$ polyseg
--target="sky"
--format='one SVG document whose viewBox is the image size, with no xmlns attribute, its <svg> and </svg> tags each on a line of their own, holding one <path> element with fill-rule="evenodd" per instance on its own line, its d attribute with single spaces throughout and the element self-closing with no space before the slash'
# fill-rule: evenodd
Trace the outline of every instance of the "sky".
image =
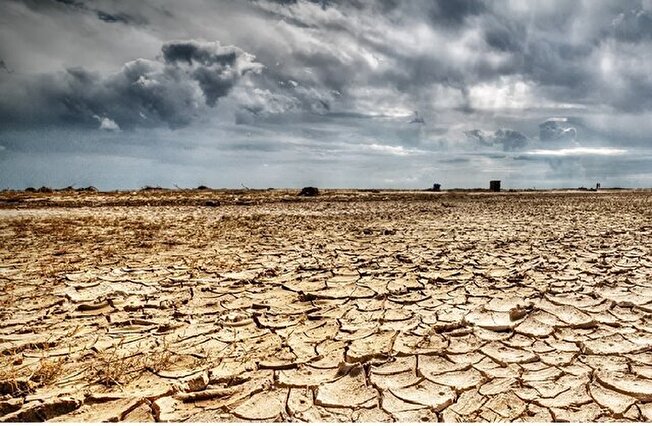
<svg viewBox="0 0 652 426">
<path fill-rule="evenodd" d="M 389 0 L 167 0 L 1 0 L 0 5 L 0 188 L 95 186 L 103 190 L 140 188 L 144 186 L 238 188 L 284 188 L 310 186 L 337 188 L 427 188 L 438 182 L 444 189 L 488 187 L 488 180 L 501 179 L 504 188 L 602 187 L 652 187 L 652 0 L 575 1 Z"/>
</svg>

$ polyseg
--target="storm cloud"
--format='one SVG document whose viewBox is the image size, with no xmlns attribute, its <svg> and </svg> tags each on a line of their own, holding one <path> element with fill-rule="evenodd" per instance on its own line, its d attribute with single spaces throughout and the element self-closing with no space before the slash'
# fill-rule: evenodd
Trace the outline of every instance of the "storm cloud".
<svg viewBox="0 0 652 426">
<path fill-rule="evenodd" d="M 85 141 L 85 155 L 112 147 L 112 155 L 122 156 L 126 141 L 139 147 L 137 155 L 157 165 L 162 152 L 177 152 L 178 158 L 200 150 L 219 164 L 226 157 L 248 166 L 234 169 L 230 184 L 237 186 L 245 176 L 260 176 L 261 187 L 269 173 L 252 169 L 263 163 L 282 174 L 286 182 L 302 185 L 307 173 L 316 175 L 313 185 L 372 185 L 370 169 L 378 186 L 430 186 L 433 175 L 446 186 L 485 186 L 468 179 L 500 178 L 517 186 L 582 185 L 577 179 L 597 180 L 601 169 L 617 185 L 652 186 L 652 173 L 640 159 L 650 156 L 652 125 L 652 4 L 647 0 L 514 2 L 510 1 L 287 0 L 207 1 L 10 0 L 0 3 L 0 146 L 0 161 L 10 162 L 14 156 L 66 150 L 72 133 Z M 8 186 L 27 183 L 26 172 L 4 176 Z M 143 180 L 133 171 L 134 186 Z M 343 173 L 336 181 L 329 169 Z M 191 177 L 191 162 L 182 174 Z M 33 187 L 48 183 L 29 181 Z M 298 167 L 297 157 L 308 163 Z"/>
<path fill-rule="evenodd" d="M 568 124 L 568 118 L 552 118 L 547 120 L 539 125 L 539 139 L 544 142 L 551 141 L 573 141 L 577 138 L 577 133 L 576 129 Z"/>
<path fill-rule="evenodd" d="M 158 59 L 138 59 L 125 63 L 118 72 L 106 75 L 81 67 L 69 68 L 62 72 L 51 75 L 33 76 L 26 81 L 30 84 L 30 94 L 36 105 L 15 105 L 0 101 L 0 111 L 4 120 L 12 120 L 17 115 L 26 116 L 22 108 L 30 108 L 33 112 L 27 125 L 75 124 L 88 125 L 98 120 L 100 129 L 131 129 L 137 127 L 155 127 L 163 124 L 173 129 L 186 126 L 199 116 L 205 107 L 214 107 L 219 99 L 228 95 L 232 89 L 247 73 L 260 71 L 262 67 L 253 56 L 234 46 L 223 46 L 218 42 L 187 41 L 167 41 L 162 48 Z"/>
<path fill-rule="evenodd" d="M 529 138 L 523 134 L 513 129 L 499 129 L 493 132 L 489 132 L 476 129 L 475 130 L 467 131 L 466 134 L 469 138 L 474 140 L 479 143 L 486 146 L 493 146 L 497 145 L 502 147 L 504 151 L 513 151 L 528 146 Z"/>
</svg>

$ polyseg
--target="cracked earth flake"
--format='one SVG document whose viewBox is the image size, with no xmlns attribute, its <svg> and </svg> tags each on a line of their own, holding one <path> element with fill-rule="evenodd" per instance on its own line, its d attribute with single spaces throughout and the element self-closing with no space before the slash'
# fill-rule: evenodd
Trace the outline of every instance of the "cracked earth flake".
<svg viewBox="0 0 652 426">
<path fill-rule="evenodd" d="M 512 377 L 503 377 L 501 378 L 495 378 L 481 385 L 477 392 L 481 395 L 488 396 L 495 395 L 501 393 L 505 391 L 505 389 L 510 389 L 518 381 Z"/>
<path fill-rule="evenodd" d="M 257 318 L 258 322 L 264 327 L 275 329 L 287 328 L 299 323 L 301 319 L 300 317 L 294 317 L 282 315 L 262 315 Z"/>
<path fill-rule="evenodd" d="M 561 408 L 582 405 L 593 401 L 591 397 L 584 386 L 577 387 L 573 387 L 560 393 L 554 397 L 550 398 L 540 398 L 535 401 L 540 405 L 549 408 Z M 538 385 L 537 383 L 537 389 L 539 389 Z"/>
<path fill-rule="evenodd" d="M 154 414 L 150 404 L 145 403 L 138 406 L 124 415 L 122 421 L 129 423 L 146 423 L 155 422 Z"/>
<path fill-rule="evenodd" d="M 652 366 L 646 365 L 631 365 L 631 372 L 636 375 L 642 377 L 649 379 L 652 379 Z"/>
<path fill-rule="evenodd" d="M 604 387 L 633 397 L 643 402 L 652 402 L 652 380 L 648 379 L 644 379 L 631 374 L 616 372 L 612 372 L 598 371 L 595 376 L 598 382 Z"/>
<path fill-rule="evenodd" d="M 577 355 L 577 352 L 552 352 L 550 353 L 545 353 L 539 354 L 539 359 L 544 363 L 548 365 L 555 366 L 566 366 L 571 364 Z"/>
<path fill-rule="evenodd" d="M 383 318 L 384 321 L 403 321 L 408 320 L 414 316 L 413 313 L 403 309 L 386 309 Z"/>
<path fill-rule="evenodd" d="M 288 413 L 292 416 L 296 416 L 297 414 L 305 412 L 314 407 L 313 400 L 313 391 L 309 388 L 290 388 L 288 396 L 287 405 Z"/>
<path fill-rule="evenodd" d="M 366 407 L 370 408 L 375 405 L 378 394 L 376 390 L 367 386 L 364 371 L 361 367 L 357 366 L 351 369 L 346 375 L 333 382 L 320 385 L 317 389 L 315 399 L 316 403 L 325 407 L 348 408 Z"/>
<path fill-rule="evenodd" d="M 371 289 L 353 284 L 349 285 L 333 287 L 329 287 L 322 290 L 312 291 L 305 292 L 307 295 L 312 297 L 326 299 L 362 299 L 374 297 L 375 292 Z"/>
<path fill-rule="evenodd" d="M 505 341 L 509 339 L 513 336 L 513 332 L 510 330 L 495 331 L 479 327 L 475 327 L 473 330 L 474 335 L 480 339 L 486 341 L 494 342 L 498 342 Z"/>
<path fill-rule="evenodd" d="M 386 412 L 378 407 L 375 407 L 370 409 L 359 409 L 354 411 L 351 418 L 353 422 L 367 423 L 371 423 L 390 422 L 394 419 Z"/>
<path fill-rule="evenodd" d="M 364 338 L 353 340 L 349 345 L 346 354 L 347 361 L 352 363 L 357 362 L 365 362 L 373 358 L 381 357 L 379 358 L 388 357 L 391 352 L 396 332 L 380 332 Z"/>
<path fill-rule="evenodd" d="M 509 312 L 479 312 L 475 311 L 468 314 L 464 319 L 469 323 L 479 327 L 494 331 L 502 331 L 514 329 L 519 323 L 519 321 L 515 321 L 514 322 Z"/>
<path fill-rule="evenodd" d="M 441 374 L 455 371 L 468 369 L 470 367 L 470 363 L 459 363 L 453 362 L 444 357 L 437 355 L 418 355 L 418 367 L 421 374 L 425 376 L 430 375 L 439 375 Z"/>
<path fill-rule="evenodd" d="M 652 421 L 652 403 L 648 403 L 646 404 L 640 404 L 639 408 L 644 420 L 648 422 Z"/>
<path fill-rule="evenodd" d="M 507 347 L 501 343 L 495 342 L 491 342 L 481 348 L 481 351 L 495 361 L 503 365 L 511 363 L 522 363 L 533 362 L 539 360 L 539 355 L 532 353 L 532 352 L 521 349 Z"/>
<path fill-rule="evenodd" d="M 371 365 L 371 373 L 388 375 L 389 374 L 396 374 L 414 370 L 416 367 L 417 358 L 414 356 L 400 356 L 393 359 L 378 365 Z"/>
<path fill-rule="evenodd" d="M 58 422 L 116 422 L 124 420 L 127 415 L 141 405 L 145 404 L 144 398 L 125 398 L 94 404 L 85 405 L 73 412 L 63 416 L 56 417 L 53 421 Z"/>
<path fill-rule="evenodd" d="M 436 384 L 426 379 L 421 382 L 409 387 L 397 389 L 390 389 L 390 392 L 395 396 L 407 402 L 427 406 L 438 412 L 452 404 L 455 398 L 455 394 L 449 387 Z"/>
<path fill-rule="evenodd" d="M 500 419 L 511 421 L 518 417 L 526 411 L 527 404 L 510 392 L 508 393 L 504 393 L 491 397 L 488 402 L 484 404 L 480 415 L 487 420 L 492 421 L 499 420 L 492 415 L 492 413 L 497 414 Z"/>
<path fill-rule="evenodd" d="M 152 403 L 152 407 L 155 417 L 158 421 L 167 422 L 182 421 L 201 410 L 183 403 L 171 397 L 163 397 L 157 399 Z"/>
<path fill-rule="evenodd" d="M 533 316 L 527 316 L 521 323 L 516 326 L 515 331 L 522 334 L 529 336 L 536 337 L 545 337 L 549 336 L 554 333 L 555 329 L 549 325 L 536 320 Z"/>
<path fill-rule="evenodd" d="M 262 392 L 255 394 L 245 402 L 234 409 L 233 413 L 239 417 L 248 420 L 255 420 L 259 421 L 277 419 L 285 410 L 286 401 L 288 394 L 288 389 L 278 389 L 268 392 Z"/>
<path fill-rule="evenodd" d="M 415 372 L 411 371 L 404 372 L 393 374 L 381 374 L 371 373 L 369 379 L 378 389 L 394 389 L 411 386 L 415 384 L 421 380 L 421 378 L 417 376 Z"/>
<path fill-rule="evenodd" d="M 578 407 L 563 407 L 565 408 L 557 407 L 551 408 L 552 416 L 556 422 L 563 422 L 580 423 L 593 422 L 603 413 L 603 409 L 596 403 L 588 403 Z"/>
<path fill-rule="evenodd" d="M 454 411 L 458 414 L 463 416 L 467 416 L 477 411 L 483 406 L 487 399 L 475 389 L 470 389 L 460 394 L 454 404 L 447 408 Z M 508 385 L 501 390 L 503 393 L 505 389 L 509 389 Z"/>
<path fill-rule="evenodd" d="M 315 359 L 310 361 L 308 365 L 317 368 L 336 368 L 344 361 L 345 355 L 345 351 L 347 346 L 346 342 L 326 340 L 317 345 L 316 350 L 319 356 Z"/>
<path fill-rule="evenodd" d="M 540 370 L 532 371 L 528 371 L 521 375 L 522 380 L 529 382 L 537 381 L 554 380 L 560 377 L 564 374 L 562 371 L 557 368 L 553 367 L 549 367 Z"/>
<path fill-rule="evenodd" d="M 435 334 L 431 334 L 424 336 L 415 335 L 401 332 L 395 337 L 393 349 L 399 354 L 404 355 L 431 354 L 441 353 L 446 348 L 447 344 L 446 340 L 441 336 Z"/>
<path fill-rule="evenodd" d="M 207 371 L 205 371 L 200 373 L 187 377 L 183 380 L 181 385 L 181 389 L 186 392 L 195 392 L 206 389 L 209 383 L 209 375 Z"/>
<path fill-rule="evenodd" d="M 629 372 L 630 368 L 628 358 L 623 356 L 613 355 L 580 355 L 578 358 L 580 361 L 588 366 L 593 370 L 597 371 L 622 372 Z"/>
<path fill-rule="evenodd" d="M 586 341 L 582 343 L 582 344 L 586 353 L 596 355 L 626 354 L 629 353 L 646 352 L 652 349 L 652 343 L 642 344 L 638 344 L 631 341 L 620 335 L 614 335 Z"/>
<path fill-rule="evenodd" d="M 296 356 L 287 348 L 282 348 L 271 355 L 264 359 L 261 359 L 258 363 L 258 367 L 262 369 L 275 369 L 282 370 L 286 369 L 293 368 L 297 365 L 296 360 Z"/>
<path fill-rule="evenodd" d="M 552 415 L 549 409 L 533 404 L 528 404 L 526 412 L 519 418 L 514 420 L 514 422 L 542 423 L 549 423 L 553 421 Z"/>
<path fill-rule="evenodd" d="M 463 391 L 468 389 L 475 388 L 485 381 L 484 376 L 471 367 L 470 369 L 450 372 L 436 375 L 424 374 L 427 379 L 435 383 L 451 387 L 457 391 Z"/>
<path fill-rule="evenodd" d="M 597 383 L 591 383 L 589 386 L 589 391 L 594 400 L 601 406 L 608 409 L 612 414 L 621 415 L 627 411 L 633 404 L 637 402 L 636 398 L 606 388 Z"/>
<path fill-rule="evenodd" d="M 537 307 L 555 316 L 565 323 L 572 327 L 579 328 L 586 328 L 595 326 L 596 324 L 592 317 L 573 306 L 565 305 L 556 305 L 546 301 L 542 301 L 537 304 Z"/>
<path fill-rule="evenodd" d="M 396 416 L 398 413 L 405 412 L 420 410 L 426 408 L 428 406 L 420 404 L 406 401 L 395 396 L 391 391 L 385 390 L 382 394 L 382 408 L 386 411 Z"/>
<path fill-rule="evenodd" d="M 0 417 L 0 422 L 4 423 L 9 422 L 13 423 L 20 422 L 42 422 L 68 413 L 80 407 L 82 401 L 72 398 L 67 398 L 63 397 L 44 401 L 31 401 L 26 403 L 19 409 L 4 416 Z"/>
<path fill-rule="evenodd" d="M 485 343 L 476 336 L 472 334 L 468 334 L 457 337 L 449 337 L 449 344 L 446 349 L 446 352 L 450 354 L 466 354 L 475 352 L 478 349 Z"/>
<path fill-rule="evenodd" d="M 276 381 L 280 386 L 297 387 L 312 387 L 335 380 L 338 377 L 339 373 L 338 369 L 326 369 L 307 366 L 301 366 L 296 369 L 281 370 L 276 373 L 277 375 Z"/>
<path fill-rule="evenodd" d="M 523 369 L 517 364 L 510 364 L 504 367 L 500 367 L 483 370 L 476 368 L 484 374 L 488 379 L 500 378 L 519 377 Z"/>
<path fill-rule="evenodd" d="M 293 328 L 293 331 L 296 332 L 302 331 L 306 338 L 306 341 L 317 343 L 321 342 L 327 339 L 333 338 L 337 333 L 339 329 L 339 324 L 335 319 L 330 319 L 315 323 L 312 327 L 308 328 Z"/>
</svg>

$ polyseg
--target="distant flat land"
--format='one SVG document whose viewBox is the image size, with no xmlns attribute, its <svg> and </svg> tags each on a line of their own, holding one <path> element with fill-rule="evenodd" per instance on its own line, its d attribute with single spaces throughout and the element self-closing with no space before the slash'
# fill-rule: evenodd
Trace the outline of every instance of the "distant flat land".
<svg viewBox="0 0 652 426">
<path fill-rule="evenodd" d="M 0 421 L 169 421 L 516 421 L 652 421 L 652 191 L 548 192 L 508 192 L 504 193 L 326 190 L 317 197 L 297 197 L 298 190 L 238 191 L 150 191 L 126 192 L 0 192 Z"/>
</svg>

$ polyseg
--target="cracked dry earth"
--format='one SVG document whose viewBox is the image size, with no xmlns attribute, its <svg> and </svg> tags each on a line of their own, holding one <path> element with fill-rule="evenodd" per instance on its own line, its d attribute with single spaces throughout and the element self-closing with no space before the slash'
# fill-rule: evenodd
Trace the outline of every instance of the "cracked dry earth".
<svg viewBox="0 0 652 426">
<path fill-rule="evenodd" d="M 27 202 L 0 211 L 0 421 L 402 421 L 652 421 L 652 192 L 471 194 L 386 193 L 350 195 L 327 191 L 316 199 L 266 202 L 264 194 L 243 206 L 232 203 L 226 194 L 218 207 L 146 205 L 156 197 L 128 206 L 29 207 Z M 94 202 L 113 195 L 92 195 Z"/>
</svg>

